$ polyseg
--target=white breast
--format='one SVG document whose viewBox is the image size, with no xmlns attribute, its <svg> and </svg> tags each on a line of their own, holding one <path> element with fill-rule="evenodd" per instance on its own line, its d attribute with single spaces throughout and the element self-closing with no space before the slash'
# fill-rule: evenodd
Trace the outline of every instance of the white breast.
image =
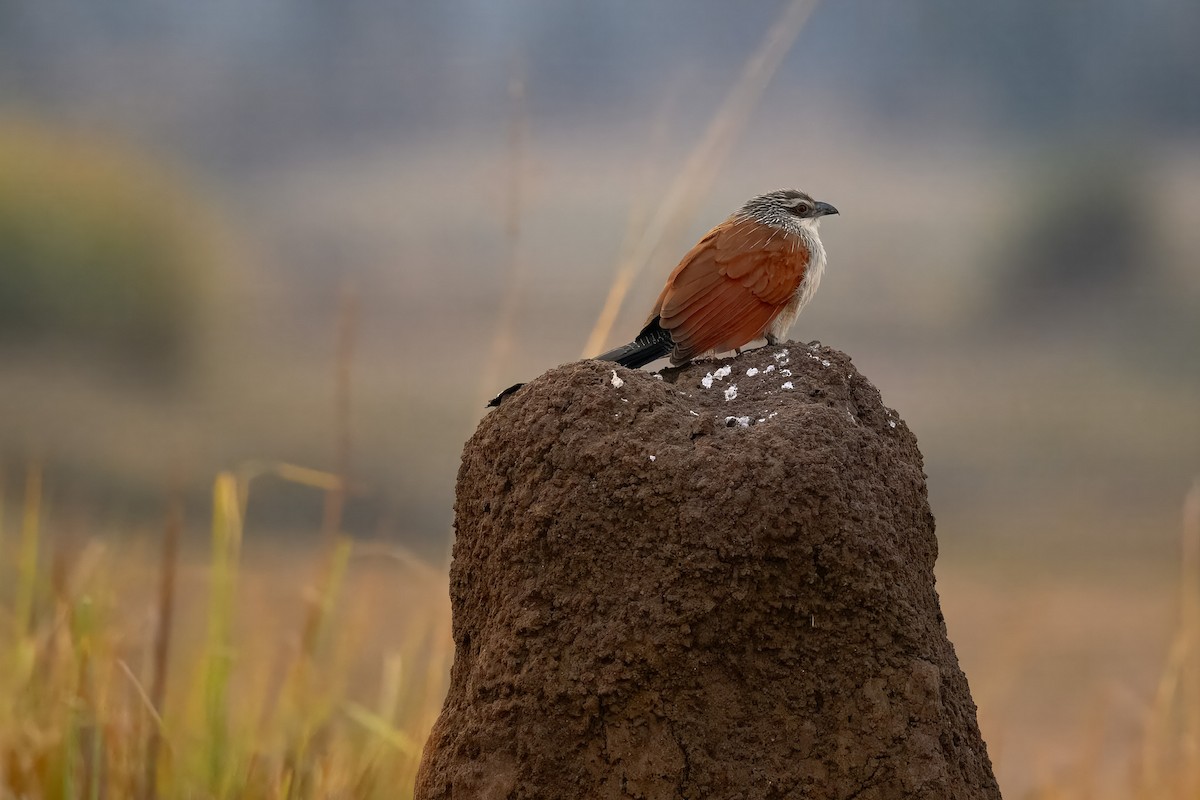
<svg viewBox="0 0 1200 800">
<path fill-rule="evenodd" d="M 817 233 L 817 220 L 813 220 L 811 226 L 803 225 L 798 233 L 809 253 L 810 263 L 792 299 L 784 308 L 766 330 L 776 339 L 783 340 L 799 315 L 815 294 L 826 267 L 826 252 Z"/>
</svg>

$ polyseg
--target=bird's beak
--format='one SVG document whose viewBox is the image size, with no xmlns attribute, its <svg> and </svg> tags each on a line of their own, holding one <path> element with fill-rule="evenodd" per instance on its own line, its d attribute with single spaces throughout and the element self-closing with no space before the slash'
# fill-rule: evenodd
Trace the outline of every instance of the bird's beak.
<svg viewBox="0 0 1200 800">
<path fill-rule="evenodd" d="M 828 215 L 834 215 L 839 213 L 835 207 L 825 202 L 816 202 L 813 208 L 812 215 L 814 217 L 818 217 Z"/>
</svg>

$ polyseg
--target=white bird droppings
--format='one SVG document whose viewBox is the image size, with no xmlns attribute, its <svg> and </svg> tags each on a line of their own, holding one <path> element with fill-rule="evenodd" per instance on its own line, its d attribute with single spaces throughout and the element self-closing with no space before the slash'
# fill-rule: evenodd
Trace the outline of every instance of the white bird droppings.
<svg viewBox="0 0 1200 800">
<path fill-rule="evenodd" d="M 788 350 L 785 349 L 773 355 L 775 360 L 781 362 L 785 362 L 789 357 Z"/>
<path fill-rule="evenodd" d="M 895 421 L 889 420 L 889 424 L 888 422 L 890 428 L 894 428 L 897 426 L 896 425 Z"/>
<path fill-rule="evenodd" d="M 758 368 L 754 367 L 751 367 L 747 369 L 745 374 L 750 377 L 756 376 L 759 372 Z"/>
<path fill-rule="evenodd" d="M 790 377 L 792 374 L 791 370 L 787 369 L 782 369 L 781 371 L 780 369 L 780 374 L 786 377 Z"/>
<path fill-rule="evenodd" d="M 789 381 L 782 384 L 781 388 L 783 389 L 790 390 L 794 388 L 792 382 Z"/>
<path fill-rule="evenodd" d="M 722 380 L 732 373 L 732 367 L 726 365 L 716 370 L 715 372 L 709 373 L 701 380 L 701 385 L 705 388 L 711 388 L 714 380 Z"/>
<path fill-rule="evenodd" d="M 612 372 L 611 385 L 615 388 L 620 388 L 624 385 L 624 381 L 617 374 L 614 369 Z"/>
<path fill-rule="evenodd" d="M 829 367 L 832 363 L 828 360 L 822 360 L 821 362 L 823 367 Z"/>
<path fill-rule="evenodd" d="M 649 455 L 649 460 L 652 462 L 656 461 L 656 456 L 654 455 Z"/>
<path fill-rule="evenodd" d="M 725 423 L 728 427 L 732 427 L 735 425 L 738 427 L 750 427 L 750 417 L 748 416 L 737 417 L 733 416 L 727 416 L 725 419 Z"/>
<path fill-rule="evenodd" d="M 774 365 L 768 365 L 763 370 L 764 374 L 772 372 L 776 369 Z"/>
<path fill-rule="evenodd" d="M 724 392 L 725 401 L 729 401 L 737 397 L 738 392 L 736 384 L 731 384 Z"/>
</svg>

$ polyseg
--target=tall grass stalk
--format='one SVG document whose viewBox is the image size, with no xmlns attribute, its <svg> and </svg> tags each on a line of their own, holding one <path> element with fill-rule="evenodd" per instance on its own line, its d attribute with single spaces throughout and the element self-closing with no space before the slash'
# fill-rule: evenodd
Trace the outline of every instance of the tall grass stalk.
<svg viewBox="0 0 1200 800">
<path fill-rule="evenodd" d="M 795 42 L 818 0 L 792 0 L 769 30 L 763 42 L 748 59 L 738 80 L 730 90 L 700 139 L 691 150 L 684 164 L 626 256 L 618 263 L 610 289 L 581 354 L 585 359 L 603 349 L 629 290 L 635 279 L 665 242 L 674 241 L 695 214 L 782 61 Z"/>
<path fill-rule="evenodd" d="M 21 511 L 20 536 L 16 561 L 16 590 L 13 600 L 11 653 L 13 676 L 18 686 L 23 685 L 33 677 L 37 651 L 37 644 L 34 636 L 35 608 L 39 571 L 38 567 L 40 538 L 42 522 L 42 470 L 40 464 L 31 463 L 26 470 L 24 496 Z M 9 700 L 15 705 L 15 697 Z"/>
<path fill-rule="evenodd" d="M 158 710 L 165 708 L 174 606 L 179 542 L 184 524 L 182 500 L 177 489 L 173 489 L 165 523 L 159 574 L 156 623 L 152 648 L 152 682 L 149 695 L 145 698 L 151 720 L 146 740 L 141 795 L 144 800 L 156 800 L 158 793 L 158 779 L 159 757 L 163 739 L 162 720 Z"/>
<path fill-rule="evenodd" d="M 236 599 L 235 595 L 242 538 L 242 493 L 235 475 L 223 471 L 216 478 L 213 489 L 211 584 L 208 612 L 202 690 L 206 739 L 204 743 L 206 788 L 212 797 L 226 797 L 230 789 L 234 766 L 232 757 L 228 714 L 230 677 L 233 659 L 233 644 L 232 637 Z"/>
<path fill-rule="evenodd" d="M 342 287 L 337 316 L 336 347 L 334 386 L 334 453 L 335 473 L 339 479 L 325 493 L 322 529 L 324 539 L 331 543 L 340 531 L 351 475 L 352 441 L 351 415 L 352 399 L 352 372 L 358 321 L 358 294 L 354 284 L 347 283 Z"/>
<path fill-rule="evenodd" d="M 6 497 L 7 477 L 3 465 L 0 465 L 0 554 L 4 553 L 6 524 Z"/>
<path fill-rule="evenodd" d="M 20 639 L 28 639 L 33 629 L 35 596 L 38 571 L 38 556 L 41 525 L 42 499 L 42 470 L 39 464 L 29 464 L 26 475 L 24 503 L 22 513 L 20 548 L 17 565 L 18 584 L 14 614 Z"/>
</svg>

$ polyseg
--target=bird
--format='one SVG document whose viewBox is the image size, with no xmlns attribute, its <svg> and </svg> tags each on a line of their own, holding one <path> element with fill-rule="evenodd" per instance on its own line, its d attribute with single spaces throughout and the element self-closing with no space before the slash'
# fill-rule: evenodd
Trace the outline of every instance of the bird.
<svg viewBox="0 0 1200 800">
<path fill-rule="evenodd" d="M 642 330 L 632 342 L 597 356 L 597 360 L 614 362 L 632 369 L 667 356 L 673 365 L 680 365 L 704 355 L 739 350 L 760 337 L 772 345 L 782 340 L 818 287 L 828 260 L 817 230 L 822 217 L 839 213 L 835 207 L 794 189 L 785 189 L 755 197 L 705 235 L 680 261 L 668 278 Z"/>
<path fill-rule="evenodd" d="M 738 210 L 703 236 L 671 272 L 641 331 L 631 342 L 594 357 L 635 369 L 667 356 L 676 367 L 707 354 L 737 351 L 761 337 L 771 346 L 782 340 L 818 288 L 828 260 L 817 230 L 823 217 L 840 213 L 835 207 L 796 189 L 783 189 L 751 198 Z M 495 407 L 524 384 L 517 384 L 498 395 L 488 404 Z"/>
</svg>

